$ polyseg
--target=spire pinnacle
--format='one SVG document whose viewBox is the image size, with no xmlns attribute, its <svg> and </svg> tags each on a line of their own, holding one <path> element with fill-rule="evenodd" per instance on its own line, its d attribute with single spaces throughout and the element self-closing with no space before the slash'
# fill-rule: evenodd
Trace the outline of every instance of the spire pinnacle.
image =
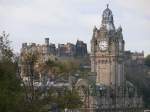
<svg viewBox="0 0 150 112">
<path fill-rule="evenodd" d="M 107 9 L 109 6 L 109 4 L 107 4 Z"/>
</svg>

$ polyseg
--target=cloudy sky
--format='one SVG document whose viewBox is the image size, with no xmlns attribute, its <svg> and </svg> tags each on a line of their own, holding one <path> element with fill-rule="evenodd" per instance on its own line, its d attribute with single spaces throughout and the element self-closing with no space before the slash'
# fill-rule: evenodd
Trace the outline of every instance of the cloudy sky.
<svg viewBox="0 0 150 112">
<path fill-rule="evenodd" d="M 12 45 L 15 51 L 19 51 L 23 42 L 29 42 L 44 43 L 44 38 L 49 37 L 51 42 L 56 44 L 70 42 L 75 43 L 77 39 L 85 41 L 88 45 L 89 52 L 90 50 L 90 40 L 92 35 L 92 31 L 95 24 L 99 29 L 101 22 L 101 16 L 103 11 L 106 7 L 106 4 L 109 3 L 109 6 L 112 11 L 114 16 L 114 20 L 116 28 L 121 25 L 123 29 L 123 33 L 126 44 L 126 50 L 129 50 L 141 52 L 143 49 L 146 54 L 150 53 L 150 9 L 149 4 L 150 6 L 150 0 L 0 0 L 0 33 L 4 30 L 10 34 L 9 38 L 12 42 Z"/>
</svg>

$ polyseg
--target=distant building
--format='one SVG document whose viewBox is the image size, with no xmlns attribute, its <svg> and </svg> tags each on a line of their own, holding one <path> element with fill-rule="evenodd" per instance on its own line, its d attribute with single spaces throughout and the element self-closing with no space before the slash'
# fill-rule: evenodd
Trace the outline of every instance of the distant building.
<svg viewBox="0 0 150 112">
<path fill-rule="evenodd" d="M 68 44 L 58 44 L 57 55 L 60 57 L 74 57 L 76 52 L 75 47 L 75 45 L 71 43 L 66 43 Z"/>
<path fill-rule="evenodd" d="M 29 78 L 28 75 L 30 71 L 29 68 L 30 68 L 29 64 L 30 65 L 26 60 L 27 55 L 32 54 L 33 54 L 37 55 L 39 59 L 38 58 L 38 62 L 43 62 L 47 61 L 50 57 L 53 58 L 55 58 L 56 53 L 56 49 L 55 44 L 49 43 L 49 38 L 45 38 L 45 43 L 41 45 L 39 44 L 34 43 L 26 44 L 28 43 L 23 43 L 22 46 L 20 55 L 19 60 L 19 64 L 21 76 L 23 80 L 27 80 Z"/>
<path fill-rule="evenodd" d="M 125 51 L 125 63 L 127 64 L 131 64 L 140 65 L 144 64 L 144 51 L 140 52 L 137 52 Z"/>
<path fill-rule="evenodd" d="M 72 44 L 73 43 L 62 44 L 58 44 L 57 55 L 57 56 L 62 57 L 75 57 L 73 56 L 78 57 L 82 57 L 87 56 L 87 44 L 82 41 L 77 40 L 76 45 Z"/>
<path fill-rule="evenodd" d="M 26 52 L 31 52 L 36 51 L 41 55 L 42 55 L 46 58 L 47 56 L 52 55 L 60 57 L 84 57 L 88 55 L 87 50 L 87 44 L 82 41 L 77 40 L 76 44 L 75 45 L 71 43 L 63 44 L 58 44 L 58 48 L 56 48 L 55 44 L 51 43 L 49 43 L 49 38 L 45 38 L 45 43 L 41 45 L 41 44 L 32 43 L 30 44 L 24 43 L 22 44 L 21 53 Z"/>
<path fill-rule="evenodd" d="M 45 44 L 39 45 L 41 44 L 32 43 L 28 45 L 29 44 L 25 43 L 22 44 L 21 53 L 25 51 L 32 51 L 30 52 L 37 50 L 38 52 L 39 53 L 43 55 L 48 55 L 53 54 L 51 55 L 56 55 L 56 49 L 55 44 L 51 43 L 49 43 L 49 38 L 45 38 Z"/>
<path fill-rule="evenodd" d="M 76 56 L 78 57 L 82 57 L 87 56 L 87 44 L 82 41 L 77 40 L 76 45 Z"/>
</svg>

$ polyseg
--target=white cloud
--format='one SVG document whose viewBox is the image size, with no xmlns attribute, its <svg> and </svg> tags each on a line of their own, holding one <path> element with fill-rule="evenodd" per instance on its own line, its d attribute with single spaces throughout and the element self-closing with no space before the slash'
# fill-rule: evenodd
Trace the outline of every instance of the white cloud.
<svg viewBox="0 0 150 112">
<path fill-rule="evenodd" d="M 150 0 L 124 0 L 126 1 L 120 0 L 115 0 L 117 4 L 121 6 L 123 8 L 128 9 L 126 10 L 130 11 L 128 10 L 133 11 L 138 14 L 146 15 L 150 16 L 150 12 L 149 9 L 150 11 L 149 3 L 150 5 Z"/>
<path fill-rule="evenodd" d="M 8 31 L 11 35 L 11 40 L 12 40 L 17 51 L 20 47 L 22 42 L 28 41 L 39 42 L 43 41 L 44 36 L 50 36 L 52 40 L 57 43 L 61 43 L 69 41 L 75 43 L 76 39 L 78 38 L 85 41 L 90 45 L 90 41 L 92 33 L 92 30 L 95 24 L 98 28 L 101 23 L 101 18 L 102 12 L 106 6 L 107 1 L 101 0 L 0 0 L 0 19 L 1 17 L 0 26 L 0 31 L 4 30 Z M 140 44 L 141 49 L 146 49 L 146 52 L 150 52 L 150 47 L 148 41 L 150 44 L 150 32 L 149 34 L 150 24 L 149 20 L 150 18 L 150 6 L 149 8 L 150 0 L 115 0 L 110 2 L 110 8 L 112 9 L 116 26 L 122 25 L 123 27 L 124 36 L 126 41 L 127 48 L 132 48 L 132 50 L 136 50 L 140 42 L 144 43 L 146 44 Z M 132 45 L 132 41 L 136 39 L 137 44 Z"/>
</svg>

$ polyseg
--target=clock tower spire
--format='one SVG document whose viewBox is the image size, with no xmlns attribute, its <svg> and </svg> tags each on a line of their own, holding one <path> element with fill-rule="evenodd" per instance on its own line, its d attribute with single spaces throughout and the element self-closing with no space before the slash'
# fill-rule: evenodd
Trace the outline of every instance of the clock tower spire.
<svg viewBox="0 0 150 112">
<path fill-rule="evenodd" d="M 95 106 L 97 111 L 102 112 L 100 111 L 107 112 L 127 112 L 131 111 L 136 112 L 143 112 L 143 104 L 142 97 L 137 97 L 137 93 L 136 88 L 133 84 L 125 79 L 124 66 L 125 61 L 124 56 L 125 58 L 124 51 L 124 47 L 125 43 L 123 39 L 122 31 L 122 27 L 120 25 L 120 27 L 116 29 L 114 24 L 112 11 L 110 10 L 108 4 L 106 8 L 103 12 L 101 24 L 99 28 L 94 27 L 91 42 L 91 56 L 90 54 L 91 60 L 91 72 L 94 72 L 96 75 L 96 85 L 92 86 L 90 86 L 94 94 L 93 95 L 93 100 L 90 100 L 92 107 L 91 105 L 92 109 L 94 106 L 94 112 L 95 110 Z"/>
<path fill-rule="evenodd" d="M 114 24 L 112 11 L 109 9 L 109 5 L 107 3 L 107 6 L 105 10 L 103 11 L 102 18 L 102 22 L 101 26 L 103 26 L 107 28 L 107 30 L 115 30 L 115 28 Z"/>
<path fill-rule="evenodd" d="M 123 85 L 125 81 L 124 70 L 124 63 L 123 59 L 124 49 L 124 42 L 122 34 L 122 28 L 120 27 L 117 29 L 115 29 L 112 12 L 109 8 L 109 7 L 108 3 L 107 6 L 102 15 L 102 21 L 101 25 L 99 29 L 95 27 L 94 26 L 93 33 L 93 34 L 91 42 L 91 71 L 96 73 L 97 75 L 96 81 L 97 85 L 102 84 L 102 85 L 111 86 L 121 86 Z"/>
</svg>

